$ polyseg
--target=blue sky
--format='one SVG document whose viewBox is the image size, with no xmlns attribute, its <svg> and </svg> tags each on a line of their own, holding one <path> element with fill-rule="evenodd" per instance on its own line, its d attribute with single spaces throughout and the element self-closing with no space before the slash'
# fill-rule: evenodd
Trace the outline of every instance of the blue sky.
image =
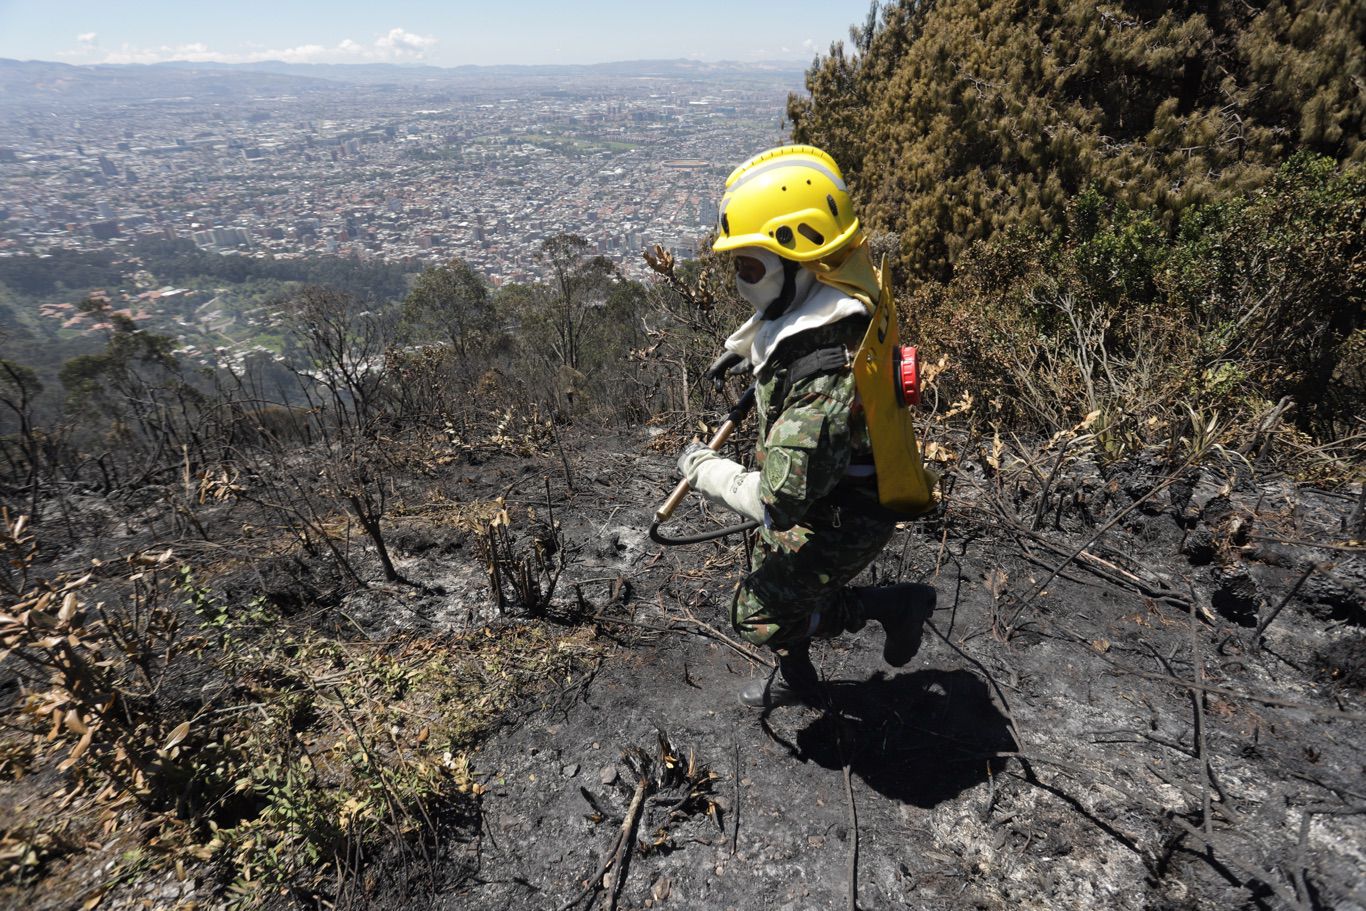
<svg viewBox="0 0 1366 911">
<path fill-rule="evenodd" d="M 808 60 L 846 36 L 851 23 L 865 19 L 870 0 L 795 0 L 743 3 L 732 0 L 689 0 L 667 3 L 615 0 L 488 0 L 484 2 L 312 0 L 176 0 L 0 0 L 0 57 L 84 63 L 148 63 L 172 60 L 239 62 L 276 58 L 295 62 L 420 62 L 442 66 L 507 63 L 582 63 L 686 57 L 704 60 Z"/>
</svg>

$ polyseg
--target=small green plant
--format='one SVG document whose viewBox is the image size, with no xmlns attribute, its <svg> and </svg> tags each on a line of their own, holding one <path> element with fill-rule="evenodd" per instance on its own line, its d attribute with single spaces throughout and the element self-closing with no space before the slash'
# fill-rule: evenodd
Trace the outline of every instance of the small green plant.
<svg viewBox="0 0 1366 911">
<path fill-rule="evenodd" d="M 189 566 L 181 566 L 179 589 L 187 599 L 188 605 L 206 630 L 216 635 L 218 647 L 227 653 L 235 645 L 257 637 L 269 624 L 278 618 L 264 597 L 258 596 L 235 608 L 215 597 L 210 590 L 197 584 Z"/>
</svg>

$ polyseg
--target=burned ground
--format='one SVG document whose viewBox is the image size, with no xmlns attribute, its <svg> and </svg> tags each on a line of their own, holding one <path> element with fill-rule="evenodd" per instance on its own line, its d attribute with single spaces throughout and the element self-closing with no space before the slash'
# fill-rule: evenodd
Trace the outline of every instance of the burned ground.
<svg viewBox="0 0 1366 911">
<path fill-rule="evenodd" d="M 641 843 L 664 843 L 635 859 L 621 898 L 622 907 L 847 908 L 855 837 L 858 899 L 864 907 L 1350 907 L 1360 903 L 1361 829 L 1360 593 L 1362 565 L 1355 553 L 1309 548 L 1303 542 L 1344 540 L 1351 500 L 1228 472 L 1194 471 L 1130 512 L 1131 519 L 1093 543 L 1054 580 L 1044 579 L 1093 533 L 1083 520 L 1064 516 L 1052 532 L 1028 532 L 1018 518 L 983 514 L 1002 503 L 967 465 L 941 520 L 902 529 L 866 581 L 919 580 L 936 586 L 940 600 L 924 647 L 911 666 L 896 672 L 881 664 L 877 625 L 821 647 L 818 662 L 829 686 L 825 709 L 781 708 L 761 717 L 737 704 L 737 687 L 764 671 L 725 643 L 693 634 L 695 620 L 724 632 L 728 592 L 744 562 L 740 544 L 665 551 L 648 546 L 622 565 L 634 588 L 634 601 L 606 612 L 616 620 L 672 630 L 646 631 L 568 704 L 527 720 L 484 746 L 478 763 L 491 782 L 478 870 L 442 907 L 553 907 L 575 895 L 608 844 L 633 782 L 616 757 L 624 745 L 650 746 L 658 729 L 715 773 L 719 817 L 666 823 L 652 807 L 641 822 Z M 1129 466 L 1129 493 L 1111 476 L 1098 515 L 1129 507 L 1162 482 L 1149 468 Z M 1259 637 L 1243 611 L 1219 610 L 1230 579 L 1239 579 L 1253 618 L 1269 620 Z M 1219 559 L 1182 556 L 1192 534 L 1209 534 Z M 1275 563 L 1263 559 L 1269 537 L 1300 542 Z M 649 520 L 649 496 L 622 511 L 640 528 Z M 1240 519 L 1239 544 L 1227 538 L 1233 515 Z M 614 809 L 596 826 L 595 805 Z M 1037 504 L 1019 503 L 1026 522 Z"/>
<path fill-rule="evenodd" d="M 1154 459 L 1104 467 L 1081 459 L 1063 469 L 1050 491 L 1013 482 L 1002 462 L 965 458 L 952 465 L 941 515 L 903 527 L 862 581 L 929 583 L 939 596 L 920 654 L 899 671 L 882 665 L 877 624 L 816 649 L 828 701 L 822 708 L 782 707 L 761 715 L 738 704 L 737 688 L 770 668 L 728 630 L 728 596 L 746 564 L 742 540 L 664 549 L 645 536 L 653 509 L 672 486 L 670 447 L 644 434 L 603 435 L 565 428 L 565 451 L 489 452 L 410 483 L 390 517 L 388 540 L 407 585 L 354 586 L 327 563 L 283 552 L 248 566 L 220 565 L 212 584 L 233 604 L 260 596 L 281 623 L 320 630 L 344 645 L 425 656 L 474 647 L 459 637 L 524 644 L 504 661 L 525 668 L 471 741 L 467 787 L 437 807 L 421 851 L 379 848 L 345 893 L 265 896 L 266 905 L 538 909 L 595 906 L 640 907 L 809 909 L 861 907 L 1362 908 L 1363 834 L 1363 597 L 1358 497 L 1254 475 L 1234 459 L 1169 470 Z M 130 827 L 106 838 L 87 824 L 48 846 L 39 877 L 11 879 L 2 899 L 15 907 L 58 908 L 97 894 L 105 907 L 212 907 L 232 898 L 210 860 L 129 869 Z M 30 815 L 57 774 L 49 766 L 3 782 L 0 799 L 9 814 Z M 394 722 L 418 740 L 441 723 L 441 705 L 425 705 Z M 517 566 L 546 569 L 531 605 Z M 166 545 L 130 525 L 130 550 Z M 490 564 L 503 561 L 501 606 L 491 593 Z M 565 654 L 562 662 L 535 664 L 536 649 Z M 695 506 L 680 525 L 709 521 Z M 302 657 L 293 674 L 318 674 Z"/>
</svg>

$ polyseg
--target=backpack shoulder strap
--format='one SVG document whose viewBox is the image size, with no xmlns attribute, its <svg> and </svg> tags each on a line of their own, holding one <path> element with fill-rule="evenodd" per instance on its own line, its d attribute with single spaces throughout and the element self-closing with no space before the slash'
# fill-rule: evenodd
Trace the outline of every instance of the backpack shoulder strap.
<svg viewBox="0 0 1366 911">
<path fill-rule="evenodd" d="M 832 345 L 811 352 L 793 362 L 788 369 L 787 384 L 789 388 L 808 377 L 818 374 L 846 368 L 852 365 L 852 356 L 845 345 Z"/>
<path fill-rule="evenodd" d="M 789 393 L 801 381 L 811 376 L 848 368 L 852 365 L 852 355 L 845 345 L 834 345 L 815 350 L 795 360 L 785 368 L 786 374 L 780 380 L 775 402 L 785 402 Z"/>
</svg>

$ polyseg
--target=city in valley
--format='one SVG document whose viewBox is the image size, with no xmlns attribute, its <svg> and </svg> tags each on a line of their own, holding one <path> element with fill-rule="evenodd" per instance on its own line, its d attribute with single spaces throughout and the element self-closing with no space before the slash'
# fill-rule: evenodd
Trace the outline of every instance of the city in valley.
<svg viewBox="0 0 1366 911">
<path fill-rule="evenodd" d="M 574 232 L 632 276 L 642 275 L 641 250 L 656 243 L 690 256 L 713 224 L 716 200 L 729 169 L 752 153 L 782 140 L 785 97 L 801 85 L 799 68 L 688 65 L 687 61 L 556 68 L 275 67 L 82 67 L 0 60 L 0 257 L 126 248 L 145 237 L 186 240 L 220 255 L 281 259 L 323 254 L 398 263 L 413 268 L 461 257 L 495 285 L 537 277 L 536 251 L 545 237 Z"/>
</svg>

